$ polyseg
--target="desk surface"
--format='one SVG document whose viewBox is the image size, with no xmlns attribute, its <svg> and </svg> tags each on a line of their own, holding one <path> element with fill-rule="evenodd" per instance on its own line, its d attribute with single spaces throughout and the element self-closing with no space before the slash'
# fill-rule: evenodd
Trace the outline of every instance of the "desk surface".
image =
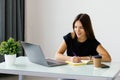
<svg viewBox="0 0 120 80">
<path fill-rule="evenodd" d="M 104 78 L 108 78 L 110 80 L 114 79 L 118 74 L 120 71 L 120 64 L 119 64 L 120 62 L 116 62 L 106 63 L 106 64 L 110 65 L 110 68 L 105 69 L 99 68 L 97 69 L 92 66 L 94 65 L 89 65 L 73 66 L 67 65 L 52 67 L 46 67 L 41 65 L 35 64 L 30 62 L 27 57 L 19 57 L 16 59 L 16 63 L 15 64 L 10 66 L 6 66 L 4 62 L 2 63 L 0 63 L 0 73 L 14 74 L 23 75 L 39 76 L 47 77 L 51 77 L 66 78 L 72 78 L 79 79 L 87 77 L 102 78 L 100 79 Z"/>
</svg>

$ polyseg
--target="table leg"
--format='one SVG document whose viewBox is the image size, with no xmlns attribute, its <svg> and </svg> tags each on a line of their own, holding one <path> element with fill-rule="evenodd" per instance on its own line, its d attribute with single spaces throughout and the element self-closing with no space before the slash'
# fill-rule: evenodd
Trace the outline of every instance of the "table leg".
<svg viewBox="0 0 120 80">
<path fill-rule="evenodd" d="M 23 75 L 19 75 L 19 79 L 17 80 L 24 80 L 23 76 L 24 77 Z"/>
</svg>

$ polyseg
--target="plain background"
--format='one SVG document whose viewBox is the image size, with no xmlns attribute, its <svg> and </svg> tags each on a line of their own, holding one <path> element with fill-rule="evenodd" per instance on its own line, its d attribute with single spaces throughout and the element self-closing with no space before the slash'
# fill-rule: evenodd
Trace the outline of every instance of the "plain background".
<svg viewBox="0 0 120 80">
<path fill-rule="evenodd" d="M 110 54 L 112 58 L 113 61 L 120 61 L 120 37 L 118 36 L 120 33 L 120 14 L 119 5 L 120 1 L 118 0 L 26 0 L 25 19 L 25 23 L 26 21 L 25 28 L 26 26 L 25 35 L 25 39 L 28 43 L 29 42 L 41 45 L 46 57 L 54 57 L 55 53 L 58 48 L 60 44 L 63 39 L 63 36 L 72 31 L 72 25 L 73 21 L 78 14 L 81 13 L 86 13 L 90 15 L 95 35 L 97 39 L 107 50 Z"/>
</svg>

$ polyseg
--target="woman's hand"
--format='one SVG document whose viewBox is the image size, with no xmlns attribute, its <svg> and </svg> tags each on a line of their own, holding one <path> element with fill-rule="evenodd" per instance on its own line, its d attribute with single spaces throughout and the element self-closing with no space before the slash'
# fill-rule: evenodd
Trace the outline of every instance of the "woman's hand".
<svg viewBox="0 0 120 80">
<path fill-rule="evenodd" d="M 72 56 L 74 57 L 71 57 L 71 62 L 78 63 L 81 61 L 80 57 L 76 56 Z"/>
</svg>

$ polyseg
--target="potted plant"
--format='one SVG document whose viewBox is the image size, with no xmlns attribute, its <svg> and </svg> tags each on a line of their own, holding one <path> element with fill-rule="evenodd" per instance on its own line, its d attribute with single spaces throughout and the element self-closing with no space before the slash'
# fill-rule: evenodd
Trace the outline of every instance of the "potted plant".
<svg viewBox="0 0 120 80">
<path fill-rule="evenodd" d="M 16 58 L 16 54 L 20 53 L 22 49 L 21 50 L 21 45 L 19 41 L 16 41 L 11 37 L 6 41 L 1 42 L 0 47 L 0 54 L 3 55 L 4 55 L 6 65 L 7 64 L 14 64 Z"/>
</svg>

